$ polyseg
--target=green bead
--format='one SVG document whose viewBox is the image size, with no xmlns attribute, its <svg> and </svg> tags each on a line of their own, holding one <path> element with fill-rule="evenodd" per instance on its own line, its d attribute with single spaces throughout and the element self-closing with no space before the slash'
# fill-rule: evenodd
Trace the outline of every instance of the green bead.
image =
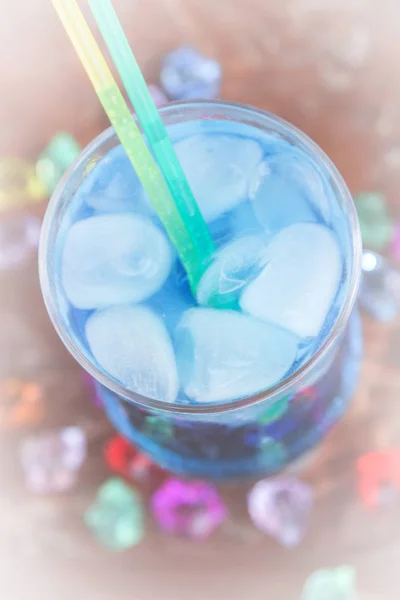
<svg viewBox="0 0 400 600">
<path fill-rule="evenodd" d="M 36 164 L 36 170 L 38 178 L 51 195 L 53 192 L 62 176 L 80 154 L 81 149 L 74 137 L 65 132 L 59 132 L 53 138 L 50 143 L 42 153 L 39 158 Z"/>
<path fill-rule="evenodd" d="M 84 515 L 84 521 L 101 544 L 115 551 L 125 550 L 138 544 L 144 536 L 144 519 L 143 508 L 138 494 L 121 480 L 117 478 L 111 478 L 101 485 L 97 493 L 95 501 L 86 511 Z"/>
<path fill-rule="evenodd" d="M 154 438 L 158 441 L 166 441 L 173 436 L 173 427 L 172 423 L 165 419 L 156 416 L 146 417 L 146 425 L 145 423 L 144 433 L 150 437 Z"/>
<path fill-rule="evenodd" d="M 286 462 L 288 457 L 287 451 L 284 445 L 281 443 L 268 436 L 264 436 L 260 441 L 259 446 L 259 450 L 261 454 L 261 458 L 263 465 L 267 468 L 271 468 L 275 469 Z"/>
<path fill-rule="evenodd" d="M 279 419 L 287 410 L 289 402 L 291 395 L 288 395 L 276 401 L 266 408 L 266 409 L 258 419 L 259 424 L 266 425 L 275 421 Z"/>
<path fill-rule="evenodd" d="M 355 600 L 356 596 L 356 574 L 353 567 L 347 565 L 331 569 L 322 569 L 314 572 L 307 580 L 301 596 L 301 600 Z"/>
<path fill-rule="evenodd" d="M 378 250 L 384 248 L 392 238 L 394 230 L 394 224 L 387 210 L 385 198 L 382 194 L 369 192 L 359 194 L 355 198 L 355 203 L 360 223 L 361 233 L 364 246 Z"/>
</svg>

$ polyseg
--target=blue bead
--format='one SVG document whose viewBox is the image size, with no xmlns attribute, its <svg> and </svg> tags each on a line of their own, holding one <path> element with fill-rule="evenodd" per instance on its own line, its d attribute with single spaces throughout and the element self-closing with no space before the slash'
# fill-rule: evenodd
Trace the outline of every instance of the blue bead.
<svg viewBox="0 0 400 600">
<path fill-rule="evenodd" d="M 213 99 L 217 97 L 220 91 L 221 77 L 221 66 L 216 60 L 205 56 L 193 47 L 187 46 L 183 46 L 172 51 L 165 56 L 162 64 L 160 76 L 161 85 L 169 97 L 173 100 L 200 99 Z"/>
</svg>

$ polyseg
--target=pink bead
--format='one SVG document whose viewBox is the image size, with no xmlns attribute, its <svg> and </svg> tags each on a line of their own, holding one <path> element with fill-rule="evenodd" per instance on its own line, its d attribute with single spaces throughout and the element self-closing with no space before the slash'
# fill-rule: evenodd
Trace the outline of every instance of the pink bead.
<svg viewBox="0 0 400 600">
<path fill-rule="evenodd" d="M 164 483 L 152 496 L 151 503 L 152 512 L 161 529 L 166 532 L 185 536 L 198 540 L 205 540 L 226 517 L 226 508 L 215 488 L 206 482 L 196 481 L 187 482 L 172 478 Z"/>
<path fill-rule="evenodd" d="M 283 545 L 289 547 L 294 547 L 300 542 L 307 528 L 313 501 L 313 492 L 310 486 L 292 477 L 279 477 L 259 481 L 250 491 L 248 497 L 248 508 L 251 519 L 257 528 L 273 537 Z"/>
</svg>

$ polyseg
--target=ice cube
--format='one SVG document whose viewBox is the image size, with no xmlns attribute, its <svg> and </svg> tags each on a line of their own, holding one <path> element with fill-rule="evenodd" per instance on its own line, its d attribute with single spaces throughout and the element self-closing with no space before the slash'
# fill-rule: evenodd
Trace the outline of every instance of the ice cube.
<svg viewBox="0 0 400 600">
<path fill-rule="evenodd" d="M 318 336 L 337 292 L 342 272 L 341 252 L 333 233 L 327 228 L 321 225 L 310 223 L 300 223 L 285 228 L 273 237 L 266 253 L 267 263 L 260 275 L 245 288 L 240 300 L 240 305 L 244 311 L 260 319 L 280 326 L 304 338 Z"/>
<path fill-rule="evenodd" d="M 251 185 L 250 197 L 252 201 L 254 212 L 261 225 L 268 231 L 275 231 L 292 224 L 302 222 L 315 222 L 322 214 L 325 220 L 329 220 L 329 207 L 324 189 L 322 178 L 305 157 L 301 159 L 296 153 L 285 152 L 268 159 L 260 164 Z"/>
<path fill-rule="evenodd" d="M 213 221 L 226 212 L 230 210 L 247 198 L 249 191 L 249 185 L 254 172 L 262 159 L 263 151 L 261 145 L 256 141 L 242 138 L 232 135 L 193 135 L 175 144 L 175 149 L 201 211 L 207 223 Z"/>
<path fill-rule="evenodd" d="M 212 263 L 202 277 L 197 287 L 197 299 L 199 304 L 219 307 L 226 306 L 236 299 L 242 289 L 249 281 L 253 277 L 257 276 L 265 263 L 265 257 L 267 245 L 265 236 L 247 235 L 228 243 L 217 252 Z"/>
<path fill-rule="evenodd" d="M 268 324 L 236 311 L 205 308 L 192 308 L 185 312 L 176 330 L 177 358 L 183 388 L 188 397 L 197 402 L 221 402 L 240 398 L 261 391 L 278 382 L 289 370 L 296 357 L 298 341 L 297 337 L 278 327 Z"/>
<path fill-rule="evenodd" d="M 125 151 L 122 146 L 118 146 L 107 154 L 88 174 L 78 193 L 86 203 L 98 213 L 113 213 L 130 211 L 148 216 L 154 214 L 148 201 L 143 187 Z"/>
<path fill-rule="evenodd" d="M 172 250 L 165 235 L 149 220 L 144 217 L 127 213 L 114 215 L 101 215 L 88 218 L 74 224 L 67 233 L 62 258 L 62 281 L 66 295 L 74 306 L 81 309 L 98 308 L 113 304 L 140 302 L 155 293 L 162 285 L 168 276 L 172 263 Z"/>
<path fill-rule="evenodd" d="M 147 397 L 168 402 L 174 402 L 178 393 L 179 385 L 175 356 L 171 341 L 165 326 L 160 318 L 151 310 L 142 306 L 114 306 L 96 312 L 90 316 L 86 324 L 86 337 L 93 356 L 100 366 L 111 376 L 130 390 Z"/>
</svg>

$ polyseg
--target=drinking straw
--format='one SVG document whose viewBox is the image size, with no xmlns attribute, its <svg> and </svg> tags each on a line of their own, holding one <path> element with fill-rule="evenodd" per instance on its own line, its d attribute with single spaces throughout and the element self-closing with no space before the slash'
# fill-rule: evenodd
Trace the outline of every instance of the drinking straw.
<svg viewBox="0 0 400 600">
<path fill-rule="evenodd" d="M 76 0 L 51 0 L 71 41 L 91 81 L 97 95 L 148 196 L 150 201 L 164 226 L 182 261 L 193 293 L 207 265 L 207 257 L 203 254 L 204 248 L 199 246 L 198 239 L 192 237 L 184 220 L 134 120 L 111 72 L 81 12 Z"/>
<path fill-rule="evenodd" d="M 137 115 L 152 152 L 156 160 L 188 230 L 192 238 L 196 240 L 196 246 L 201 249 L 203 262 L 207 262 L 207 257 L 210 257 L 215 250 L 213 242 L 189 185 L 164 125 L 148 89 L 142 73 L 114 9 L 111 0 L 89 0 L 89 5 L 114 63 Z"/>
</svg>

